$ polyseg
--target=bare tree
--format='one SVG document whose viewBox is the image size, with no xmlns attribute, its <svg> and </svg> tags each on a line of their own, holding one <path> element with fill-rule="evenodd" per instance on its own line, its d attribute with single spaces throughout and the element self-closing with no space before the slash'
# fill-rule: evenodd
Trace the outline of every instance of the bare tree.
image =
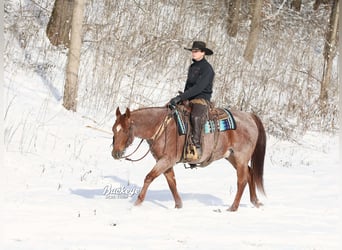
<svg viewBox="0 0 342 250">
<path fill-rule="evenodd" d="M 46 32 L 47 36 L 53 46 L 63 45 L 69 48 L 70 39 L 71 21 L 72 17 L 73 7 L 74 0 L 55 0 L 54 7 L 47 26 Z"/>
<path fill-rule="evenodd" d="M 78 73 L 80 60 L 80 56 L 82 41 L 82 29 L 84 6 L 85 5 L 84 0 L 75 0 L 74 3 L 72 21 L 71 36 L 70 47 L 68 55 L 68 59 L 66 71 L 66 80 L 64 88 L 64 92 L 63 105 L 68 110 L 76 111 L 77 105 L 78 81 Z"/>
<path fill-rule="evenodd" d="M 263 4 L 263 0 L 256 0 L 249 6 L 251 6 L 252 18 L 250 28 L 250 30 L 247 43 L 244 53 L 244 57 L 248 62 L 252 64 L 255 50 L 257 46 L 258 38 L 258 36 L 261 30 L 261 13 Z"/>
<path fill-rule="evenodd" d="M 227 27 L 227 31 L 228 35 L 234 37 L 237 35 L 238 29 L 239 19 L 239 15 L 241 4 L 241 0 L 225 0 L 226 7 L 228 8 Z"/>
<path fill-rule="evenodd" d="M 338 22 L 339 5 L 338 0 L 334 0 L 332 6 L 330 18 L 328 25 L 324 50 L 324 61 L 325 59 L 323 73 L 321 84 L 320 98 L 322 110 L 325 110 L 328 98 L 328 89 L 330 81 L 331 76 L 333 59 L 335 55 L 336 49 L 336 41 Z"/>
</svg>

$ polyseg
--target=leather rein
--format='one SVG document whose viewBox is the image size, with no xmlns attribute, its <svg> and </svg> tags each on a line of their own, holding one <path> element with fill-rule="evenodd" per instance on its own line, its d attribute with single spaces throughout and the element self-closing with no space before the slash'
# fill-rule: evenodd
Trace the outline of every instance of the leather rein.
<svg viewBox="0 0 342 250">
<path fill-rule="evenodd" d="M 146 157 L 147 155 L 150 151 L 150 146 L 147 152 L 141 157 L 138 159 L 134 159 L 128 158 L 131 156 L 136 153 L 139 148 L 144 140 L 145 139 L 141 139 L 141 140 L 137 147 L 133 152 L 126 156 L 121 157 L 121 159 L 124 159 L 128 161 L 135 162 L 139 161 Z"/>
</svg>

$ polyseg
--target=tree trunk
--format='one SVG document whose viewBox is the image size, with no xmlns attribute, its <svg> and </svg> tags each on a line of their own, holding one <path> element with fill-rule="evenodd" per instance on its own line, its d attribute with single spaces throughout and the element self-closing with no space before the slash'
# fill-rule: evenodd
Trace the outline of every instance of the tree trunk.
<svg viewBox="0 0 342 250">
<path fill-rule="evenodd" d="M 64 92 L 63 105 L 66 109 L 71 110 L 75 112 L 77 108 L 78 79 L 78 73 L 80 61 L 80 56 L 82 41 L 82 26 L 83 20 L 84 4 L 85 6 L 84 0 L 75 0 L 74 4 L 72 20 L 71 36 L 70 47 L 68 55 L 68 59 L 66 71 L 66 80 L 64 88 Z"/>
<path fill-rule="evenodd" d="M 251 64 L 252 64 L 255 50 L 256 50 L 258 40 L 258 36 L 260 32 L 262 27 L 261 20 L 261 13 L 263 2 L 263 0 L 256 0 L 249 6 L 251 6 L 252 18 L 251 22 L 249 35 L 246 47 L 243 55 L 246 60 Z"/>
<path fill-rule="evenodd" d="M 335 55 L 336 51 L 336 39 L 338 24 L 338 12 L 339 14 L 338 0 L 334 0 L 332 6 L 330 18 L 327 30 L 326 36 L 326 40 L 324 50 L 324 66 L 322 79 L 321 83 L 320 100 L 322 110 L 324 111 L 326 107 L 328 99 L 328 89 L 330 82 L 332 67 L 333 59 Z"/>
<path fill-rule="evenodd" d="M 292 8 L 297 11 L 300 12 L 301 8 L 302 0 L 292 0 L 291 5 Z"/>
<path fill-rule="evenodd" d="M 225 2 L 226 6 L 228 9 L 227 28 L 227 32 L 229 36 L 234 37 L 237 35 L 238 28 L 239 22 L 239 15 L 241 4 L 241 0 L 226 0 Z"/>
<path fill-rule="evenodd" d="M 46 29 L 46 34 L 52 45 L 56 46 L 63 45 L 69 49 L 70 39 L 71 21 L 72 17 L 73 7 L 74 0 L 55 0 L 55 1 L 52 13 Z"/>
</svg>

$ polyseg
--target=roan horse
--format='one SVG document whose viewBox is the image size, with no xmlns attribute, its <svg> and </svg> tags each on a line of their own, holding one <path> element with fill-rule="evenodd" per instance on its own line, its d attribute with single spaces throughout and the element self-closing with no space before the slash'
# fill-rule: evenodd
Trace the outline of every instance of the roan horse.
<svg viewBox="0 0 342 250">
<path fill-rule="evenodd" d="M 145 178 L 143 187 L 134 205 L 139 205 L 144 201 L 147 190 L 152 181 L 161 174 L 165 176 L 174 199 L 176 208 L 182 208 L 182 201 L 177 189 L 173 166 L 181 160 L 185 141 L 185 135 L 178 135 L 177 125 L 174 119 L 167 119 L 170 115 L 170 110 L 166 107 L 151 107 L 149 108 L 143 108 L 131 111 L 127 108 L 125 114 L 122 115 L 118 107 L 116 111 L 116 120 L 112 128 L 114 134 L 112 156 L 116 159 L 126 158 L 124 155 L 126 148 L 131 145 L 135 137 L 147 140 L 152 154 L 156 161 L 155 165 Z M 262 122 L 255 114 L 238 111 L 230 111 L 234 116 L 237 126 L 236 130 L 229 130 L 219 133 L 215 147 L 213 146 L 214 140 L 214 134 L 205 134 L 203 138 L 202 156 L 198 161 L 190 163 L 198 163 L 203 161 L 210 156 L 214 160 L 218 160 L 224 158 L 228 160 L 237 171 L 237 192 L 233 204 L 229 207 L 228 211 L 236 211 L 239 206 L 240 200 L 247 182 L 248 183 L 250 194 L 250 201 L 256 208 L 263 204 L 257 199 L 256 188 L 265 195 L 263 183 L 263 171 L 266 143 L 266 135 Z M 251 165 L 248 164 L 250 160 Z"/>
</svg>

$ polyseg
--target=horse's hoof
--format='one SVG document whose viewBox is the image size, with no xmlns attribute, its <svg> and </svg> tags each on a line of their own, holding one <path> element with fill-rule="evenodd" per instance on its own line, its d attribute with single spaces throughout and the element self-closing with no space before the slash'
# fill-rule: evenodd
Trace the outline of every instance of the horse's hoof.
<svg viewBox="0 0 342 250">
<path fill-rule="evenodd" d="M 263 203 L 262 203 L 258 201 L 253 201 L 252 203 L 256 208 L 260 208 L 258 207 L 263 206 Z"/>
<path fill-rule="evenodd" d="M 175 204 L 175 208 L 179 209 L 182 208 L 182 203 L 178 204 Z"/>
<path fill-rule="evenodd" d="M 227 210 L 227 211 L 234 212 L 238 210 L 238 207 L 234 206 L 230 206 Z"/>
<path fill-rule="evenodd" d="M 142 203 L 143 202 L 139 199 L 137 199 L 134 204 L 134 206 L 140 206 Z"/>
</svg>

